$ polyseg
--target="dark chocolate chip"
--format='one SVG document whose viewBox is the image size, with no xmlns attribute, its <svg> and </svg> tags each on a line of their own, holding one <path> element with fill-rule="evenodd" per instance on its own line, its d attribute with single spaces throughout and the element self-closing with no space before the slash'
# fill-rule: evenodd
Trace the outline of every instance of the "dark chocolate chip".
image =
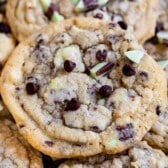
<svg viewBox="0 0 168 168">
<path fill-rule="evenodd" d="M 148 80 L 148 73 L 143 71 L 140 71 L 142 72 L 138 72 L 140 73 L 138 74 L 141 81 L 143 81 L 143 82 Z"/>
<path fill-rule="evenodd" d="M 85 73 L 88 75 L 90 75 L 90 68 L 87 66 L 85 66 Z"/>
<path fill-rule="evenodd" d="M 49 147 L 51 147 L 55 144 L 51 141 L 45 141 L 45 144 Z"/>
<path fill-rule="evenodd" d="M 131 138 L 133 138 L 134 134 L 133 127 L 132 123 L 128 123 L 130 124 L 126 124 L 125 126 L 117 126 L 116 129 L 119 133 L 119 140 L 121 141 L 125 141 Z"/>
<path fill-rule="evenodd" d="M 99 90 L 99 94 L 102 96 L 100 97 L 109 97 L 111 95 L 112 91 L 112 87 L 108 85 L 106 85 L 102 86 Z"/>
<path fill-rule="evenodd" d="M 55 168 L 60 167 L 58 166 L 66 160 L 64 159 L 62 159 L 54 160 L 50 157 L 46 155 L 42 154 L 44 155 L 42 155 L 43 163 L 44 168 Z"/>
<path fill-rule="evenodd" d="M 164 30 L 164 26 L 162 22 L 157 22 L 155 29 L 155 33 L 157 33 Z"/>
<path fill-rule="evenodd" d="M 159 104 L 156 108 L 156 114 L 159 115 L 161 114 L 161 110 Z"/>
<path fill-rule="evenodd" d="M 73 62 L 69 60 L 66 60 L 64 63 L 64 68 L 66 72 L 72 72 L 76 66 L 76 63 Z"/>
<path fill-rule="evenodd" d="M 104 51 L 98 50 L 96 54 L 96 59 L 101 62 L 104 61 L 105 61 L 105 60 L 107 56 L 107 50 L 106 49 L 102 50 Z"/>
<path fill-rule="evenodd" d="M 123 74 L 126 76 L 132 76 L 136 74 L 135 68 L 132 66 L 127 64 L 125 65 L 124 66 L 122 70 Z"/>
<path fill-rule="evenodd" d="M 93 126 L 89 128 L 91 129 L 90 130 L 97 133 L 100 133 L 101 131 L 97 126 Z"/>
<path fill-rule="evenodd" d="M 103 14 L 101 13 L 97 13 L 94 17 L 99 19 L 103 19 Z"/>
<path fill-rule="evenodd" d="M 85 6 L 87 11 L 92 10 L 98 7 L 98 0 L 83 0 Z"/>
<path fill-rule="evenodd" d="M 0 25 L 0 33 L 7 33 L 5 34 L 10 33 L 11 33 L 11 30 L 9 26 L 5 23 L 1 22 Z"/>
<path fill-rule="evenodd" d="M 49 20 L 51 20 L 54 12 L 56 11 L 60 11 L 59 10 L 58 6 L 54 3 L 51 3 L 46 13 L 45 14 Z"/>
<path fill-rule="evenodd" d="M 22 125 L 19 125 L 19 127 L 20 129 L 26 126 Z"/>
<path fill-rule="evenodd" d="M 67 104 L 66 108 L 64 109 L 67 111 L 74 111 L 78 109 L 79 109 L 80 105 L 80 102 L 78 98 L 72 98 Z"/>
<path fill-rule="evenodd" d="M 125 30 L 127 30 L 127 24 L 123 21 L 119 21 L 118 23 L 121 28 Z"/>
<path fill-rule="evenodd" d="M 38 84 L 30 82 L 31 83 L 27 83 L 26 88 L 27 93 L 30 95 L 31 95 L 35 94 L 39 91 L 40 87 Z"/>
<path fill-rule="evenodd" d="M 96 72 L 97 77 L 98 76 L 106 73 L 111 70 L 114 66 L 115 64 L 112 62 L 110 62 L 108 63 Z"/>
</svg>

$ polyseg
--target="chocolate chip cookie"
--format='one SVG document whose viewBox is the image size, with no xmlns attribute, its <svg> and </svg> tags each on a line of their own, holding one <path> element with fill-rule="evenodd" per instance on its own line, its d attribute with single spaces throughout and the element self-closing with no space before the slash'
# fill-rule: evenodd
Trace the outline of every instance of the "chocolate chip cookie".
<svg viewBox="0 0 168 168">
<path fill-rule="evenodd" d="M 107 20 L 111 20 L 117 23 L 124 29 L 133 29 L 137 38 L 142 42 L 150 38 L 154 35 L 154 30 L 156 22 L 157 14 L 158 0 L 123 0 L 63 0 L 28 0 L 30 1 L 24 0 L 8 0 L 7 11 L 7 15 L 14 34 L 19 41 L 23 41 L 22 40 L 41 28 L 42 26 L 47 25 L 51 22 L 57 22 L 66 19 L 79 16 L 80 17 L 93 17 L 99 19 Z"/>
<path fill-rule="evenodd" d="M 75 160 L 70 160 L 63 163 L 58 167 L 60 168 L 128 168 L 133 167 L 140 168 L 144 167 L 159 168 L 164 168 L 168 166 L 168 158 L 162 151 L 151 148 L 146 142 L 140 142 L 132 148 L 128 150 L 125 154 L 115 155 L 99 155 L 83 159 Z"/>
<path fill-rule="evenodd" d="M 3 71 L 1 81 L 1 88 L 3 100 L 13 115 L 22 134 L 29 142 L 33 146 L 37 149 L 46 154 L 56 158 L 69 157 L 88 156 L 97 154 L 102 152 L 111 154 L 118 153 L 132 146 L 135 142 L 140 141 L 153 124 L 158 118 L 157 109 L 163 110 L 167 104 L 167 85 L 165 75 L 163 71 L 157 63 L 143 50 L 142 46 L 138 44 L 131 32 L 126 32 L 114 23 L 91 18 L 78 18 L 52 24 L 35 34 L 17 47 L 7 63 Z"/>
<path fill-rule="evenodd" d="M 3 66 L 8 58 L 10 54 L 11 54 L 15 47 L 16 43 L 14 38 L 11 33 L 11 30 L 5 18 L 1 13 L 0 15 L 0 71 L 2 70 Z"/>
<path fill-rule="evenodd" d="M 0 157 L 0 167 L 3 168 L 43 168 L 42 161 L 42 159 L 40 153 L 34 150 L 21 136 L 18 131 L 15 124 L 11 120 L 3 118 L 1 118 L 0 121 L 0 144 L 1 148 Z"/>
<path fill-rule="evenodd" d="M 160 6 L 159 15 L 156 26 L 155 31 L 155 36 L 145 43 L 144 47 L 145 47 L 149 54 L 153 56 L 156 60 L 163 60 L 168 59 L 168 9 L 167 11 L 168 5 L 168 1 L 162 0 L 160 0 Z"/>
</svg>

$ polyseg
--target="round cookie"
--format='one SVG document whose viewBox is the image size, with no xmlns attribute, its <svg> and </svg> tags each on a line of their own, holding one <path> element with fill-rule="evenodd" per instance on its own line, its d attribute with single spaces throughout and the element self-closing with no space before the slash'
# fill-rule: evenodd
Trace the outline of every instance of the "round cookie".
<svg viewBox="0 0 168 168">
<path fill-rule="evenodd" d="M 3 168 L 43 168 L 41 155 L 30 146 L 21 136 L 18 131 L 15 125 L 11 120 L 3 118 L 1 118 L 0 121 L 0 144 L 1 148 L 0 157 L 0 167 Z"/>
<path fill-rule="evenodd" d="M 158 117 L 157 114 L 158 109 L 163 110 L 167 104 L 167 86 L 164 72 L 156 62 L 149 56 L 144 51 L 141 45 L 139 45 L 132 34 L 121 29 L 117 24 L 106 22 L 97 19 L 77 18 L 50 25 L 34 35 L 19 45 L 13 53 L 2 72 L 1 85 L 2 96 L 5 103 L 14 117 L 20 131 L 32 146 L 44 153 L 53 157 L 61 158 L 66 157 L 90 156 L 103 152 L 112 154 L 120 152 L 128 148 L 141 139 L 151 127 Z"/>
<path fill-rule="evenodd" d="M 152 56 L 157 60 L 163 60 L 168 59 L 168 9 L 167 11 L 168 5 L 168 1 L 162 0 L 160 0 L 160 5 L 159 16 L 157 22 L 157 24 L 155 30 L 155 36 L 148 41 L 146 42 L 144 46 L 148 53 Z"/>
<path fill-rule="evenodd" d="M 14 49 L 16 44 L 15 39 L 13 37 L 11 33 L 10 27 L 9 27 L 7 22 L 5 18 L 1 13 L 0 15 L 0 70 L 2 70 L 3 66 Z"/>
<path fill-rule="evenodd" d="M 7 16 L 13 32 L 16 38 L 21 41 L 30 35 L 34 32 L 38 30 L 43 26 L 48 24 L 53 21 L 55 22 L 70 18 L 77 16 L 81 16 L 92 17 L 105 20 L 111 20 L 117 23 L 124 29 L 133 29 L 138 40 L 142 42 L 150 38 L 154 35 L 154 30 L 158 13 L 157 9 L 158 5 L 158 0 L 142 0 L 138 1 L 134 0 L 133 1 L 127 0 L 82 0 L 28 0 L 30 1 L 24 0 L 8 0 L 7 9 Z"/>
<path fill-rule="evenodd" d="M 168 158 L 162 151 L 151 148 L 146 142 L 140 142 L 132 148 L 128 150 L 125 154 L 115 155 L 99 155 L 88 158 L 76 160 L 70 160 L 65 162 L 61 164 L 58 168 L 105 168 L 123 168 L 121 167 L 127 168 L 134 167 L 139 168 L 143 167 L 160 168 L 164 168 L 168 166 Z"/>
</svg>

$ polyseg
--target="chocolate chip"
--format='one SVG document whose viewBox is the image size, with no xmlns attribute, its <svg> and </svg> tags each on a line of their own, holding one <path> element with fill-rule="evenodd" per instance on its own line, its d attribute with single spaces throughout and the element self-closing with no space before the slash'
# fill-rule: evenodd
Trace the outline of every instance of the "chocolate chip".
<svg viewBox="0 0 168 168">
<path fill-rule="evenodd" d="M 143 71 L 141 71 L 141 73 L 140 71 L 138 75 L 140 79 L 142 82 L 149 80 L 148 79 L 148 73 Z"/>
<path fill-rule="evenodd" d="M 102 96 L 100 97 L 109 97 L 111 95 L 112 91 L 112 87 L 108 85 L 106 85 L 102 86 L 99 90 L 99 94 Z"/>
<path fill-rule="evenodd" d="M 113 68 L 115 64 L 112 62 L 110 62 L 108 63 L 96 72 L 97 77 L 98 76 L 103 74 L 109 71 Z"/>
<path fill-rule="evenodd" d="M 156 114 L 159 115 L 161 114 L 161 110 L 159 104 L 156 108 Z"/>
<path fill-rule="evenodd" d="M 20 129 L 26 127 L 23 125 L 19 125 L 19 127 Z"/>
<path fill-rule="evenodd" d="M 103 19 L 103 14 L 101 13 L 97 13 L 94 17 L 99 19 Z"/>
<path fill-rule="evenodd" d="M 155 29 L 155 33 L 157 33 L 164 30 L 164 27 L 162 22 L 157 22 Z"/>
<path fill-rule="evenodd" d="M 97 133 L 100 133 L 101 131 L 97 126 L 93 126 L 89 128 L 91 129 L 90 130 Z"/>
<path fill-rule="evenodd" d="M 60 11 L 59 10 L 58 6 L 54 3 L 51 3 L 46 13 L 45 14 L 49 20 L 51 20 L 54 12 L 56 11 Z"/>
<path fill-rule="evenodd" d="M 66 111 L 70 111 L 68 110 L 73 111 L 74 111 L 78 109 L 79 109 L 80 105 L 80 102 L 78 98 L 72 98 L 67 104 L 66 108 L 65 109 Z"/>
<path fill-rule="evenodd" d="M 132 66 L 127 64 L 125 65 L 124 66 L 122 70 L 123 74 L 126 76 L 132 76 L 136 74 L 135 68 Z"/>
<path fill-rule="evenodd" d="M 121 141 L 125 141 L 131 138 L 133 138 L 134 133 L 133 129 L 133 125 L 130 123 L 128 124 L 127 124 L 124 126 L 117 126 L 116 129 L 119 133 L 119 140 Z"/>
<path fill-rule="evenodd" d="M 90 75 L 90 68 L 87 66 L 85 66 L 85 73 L 88 75 Z"/>
<path fill-rule="evenodd" d="M 1 22 L 0 25 L 0 33 L 7 33 L 5 34 L 10 33 L 11 33 L 10 27 L 5 23 Z"/>
<path fill-rule="evenodd" d="M 39 91 L 40 87 L 38 84 L 30 82 L 31 83 L 27 83 L 26 88 L 27 93 L 30 95 L 31 95 L 35 94 Z"/>
<path fill-rule="evenodd" d="M 106 49 L 102 50 L 104 51 L 98 50 L 96 54 L 96 59 L 101 62 L 104 61 L 105 61 L 105 60 L 107 56 L 107 50 Z"/>
<path fill-rule="evenodd" d="M 76 67 L 76 63 L 72 62 L 73 61 L 66 60 L 64 63 L 64 68 L 66 72 L 72 72 L 75 67 Z"/>
<path fill-rule="evenodd" d="M 49 147 L 51 147 L 55 144 L 51 141 L 45 141 L 45 144 Z"/>
<path fill-rule="evenodd" d="M 123 21 L 119 21 L 118 23 L 121 28 L 125 30 L 127 30 L 127 24 Z"/>
<path fill-rule="evenodd" d="M 95 9 L 97 6 L 98 8 L 98 0 L 83 0 L 85 6 L 87 11 Z"/>
<path fill-rule="evenodd" d="M 44 155 L 42 155 L 43 163 L 44 168 L 56 168 L 62 163 L 66 160 L 64 159 L 62 159 L 54 160 L 50 157 L 46 155 L 42 154 Z"/>
</svg>

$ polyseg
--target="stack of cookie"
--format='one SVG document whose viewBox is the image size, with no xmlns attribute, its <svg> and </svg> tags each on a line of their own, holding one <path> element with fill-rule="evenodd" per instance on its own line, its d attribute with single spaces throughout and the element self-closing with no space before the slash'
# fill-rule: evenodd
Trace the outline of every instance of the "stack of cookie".
<svg viewBox="0 0 168 168">
<path fill-rule="evenodd" d="M 167 90 L 168 68 L 168 0 L 162 0 L 35 0 L 8 0 L 5 7 L 5 0 L 0 0 L 0 65 L 1 69 L 0 90 L 1 94 L 0 119 L 0 141 L 1 145 L 0 168 L 97 168 L 168 168 L 168 107 Z"/>
</svg>

